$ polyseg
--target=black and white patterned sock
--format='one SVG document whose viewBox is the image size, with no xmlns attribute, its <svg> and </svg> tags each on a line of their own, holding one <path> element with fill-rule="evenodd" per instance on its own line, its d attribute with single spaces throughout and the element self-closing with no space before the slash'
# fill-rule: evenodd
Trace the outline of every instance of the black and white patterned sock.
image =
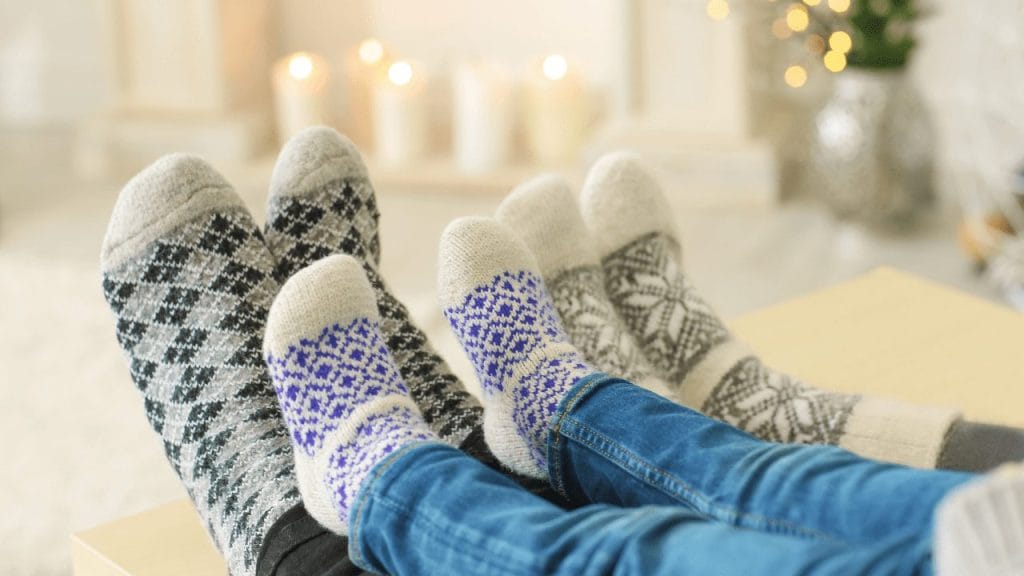
<svg viewBox="0 0 1024 576">
<path fill-rule="evenodd" d="M 438 436 L 450 444 L 459 445 L 481 424 L 482 410 L 475 398 L 467 392 L 442 359 L 431 347 L 425 334 L 412 322 L 407 310 L 392 294 L 379 273 L 378 211 L 373 187 L 359 153 L 354 145 L 331 128 L 318 127 L 304 130 L 285 145 L 274 169 L 265 230 L 266 240 L 277 260 L 276 275 L 282 282 L 303 267 L 331 254 L 347 254 L 361 261 L 376 295 L 382 330 L 388 347 L 426 421 Z"/>
<path fill-rule="evenodd" d="M 532 252 L 569 339 L 589 363 L 602 371 L 631 380 L 665 396 L 672 394 L 645 357 L 631 334 L 616 313 L 606 293 L 603 272 L 588 231 L 581 217 L 576 198 L 566 180 L 550 175 L 536 178 L 517 187 L 499 206 L 496 215 L 497 219 L 516 233 Z"/>
<path fill-rule="evenodd" d="M 582 212 L 602 262 L 606 289 L 611 301 L 647 357 L 672 388 L 677 400 L 769 441 L 839 445 L 868 457 L 920 467 L 935 467 L 947 432 L 958 417 L 956 412 L 908 405 L 890 400 L 835 393 L 817 389 L 767 367 L 746 346 L 735 340 L 713 310 L 696 292 L 681 269 L 681 248 L 666 198 L 649 170 L 635 156 L 619 153 L 602 158 L 589 172 L 583 191 Z"/>
<path fill-rule="evenodd" d="M 268 529 L 286 512 L 299 504 L 291 443 L 262 359 L 261 344 L 269 306 L 279 287 L 272 275 L 273 260 L 257 227 L 230 186 L 209 165 L 191 156 L 176 155 L 163 158 L 132 179 L 119 196 L 104 242 L 101 258 L 103 291 L 116 319 L 117 338 L 129 361 L 131 377 L 143 395 L 146 414 L 155 431 L 161 435 L 167 455 L 234 576 L 252 575 Z"/>
</svg>

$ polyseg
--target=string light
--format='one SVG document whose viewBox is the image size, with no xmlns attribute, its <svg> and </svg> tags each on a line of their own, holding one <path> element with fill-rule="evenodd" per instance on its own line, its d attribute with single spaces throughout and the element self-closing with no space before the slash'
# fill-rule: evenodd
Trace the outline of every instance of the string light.
<svg viewBox="0 0 1024 576">
<path fill-rule="evenodd" d="M 805 85 L 807 81 L 807 71 L 803 66 L 797 65 L 792 65 L 787 68 L 784 75 L 784 79 L 787 85 L 793 88 L 799 88 Z"/>
<path fill-rule="evenodd" d="M 304 53 L 298 53 L 291 58 L 288 63 L 288 71 L 291 76 L 298 80 L 305 80 L 311 76 L 314 68 L 314 64 L 310 56 Z"/>
<path fill-rule="evenodd" d="M 852 48 L 852 39 L 848 33 L 840 30 L 832 33 L 829 38 L 829 45 L 832 50 L 845 54 L 849 53 Z"/>
<path fill-rule="evenodd" d="M 823 61 L 826 68 L 830 71 L 834 73 L 840 72 L 846 68 L 847 62 L 845 54 L 834 50 L 830 50 L 824 56 Z"/>
<path fill-rule="evenodd" d="M 803 0 L 803 2 L 807 5 L 812 7 L 820 5 L 820 4 L 822 0 Z"/>
<path fill-rule="evenodd" d="M 358 48 L 358 53 L 360 60 L 367 64 L 374 64 L 380 61 L 384 54 L 384 48 L 381 42 L 376 39 L 371 38 L 363 41 Z"/>
<path fill-rule="evenodd" d="M 835 12 L 840 13 L 844 13 L 849 9 L 851 4 L 851 0 L 828 0 L 828 4 L 829 8 Z"/>
<path fill-rule="evenodd" d="M 788 10 L 786 16 L 786 22 L 790 29 L 796 32 L 801 32 L 807 29 L 809 22 L 809 16 L 806 7 L 800 4 L 792 4 Z"/>
<path fill-rule="evenodd" d="M 542 71 L 545 77 L 551 80 L 559 80 L 565 77 L 568 71 L 568 63 L 564 57 L 558 54 L 547 56 L 542 63 Z"/>
<path fill-rule="evenodd" d="M 726 19 L 730 12 L 730 7 L 727 0 L 708 0 L 706 11 L 709 17 L 714 20 L 719 21 Z"/>
<path fill-rule="evenodd" d="M 819 55 L 825 53 L 825 42 L 824 38 L 816 34 L 814 34 L 807 37 L 805 44 L 806 48 L 811 52 Z"/>
<path fill-rule="evenodd" d="M 793 33 L 787 23 L 785 18 L 781 17 L 775 20 L 772 25 L 772 32 L 775 37 L 782 40 L 790 38 Z"/>
</svg>

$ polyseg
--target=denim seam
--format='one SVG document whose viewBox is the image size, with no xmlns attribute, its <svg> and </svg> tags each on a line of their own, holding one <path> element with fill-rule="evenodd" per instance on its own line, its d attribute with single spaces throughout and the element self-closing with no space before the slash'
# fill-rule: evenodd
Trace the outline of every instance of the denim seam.
<svg viewBox="0 0 1024 576">
<path fill-rule="evenodd" d="M 350 546 L 350 556 L 353 562 L 360 566 L 367 565 L 361 551 L 362 545 L 359 536 L 361 525 L 363 509 L 371 494 L 376 492 L 375 482 L 388 471 L 401 456 L 418 447 L 435 443 L 416 441 L 403 447 L 386 457 L 384 461 L 378 464 L 368 477 L 364 481 L 356 500 L 356 505 L 350 513 L 350 540 L 356 546 Z M 354 547 L 354 553 L 351 552 Z"/>
<path fill-rule="evenodd" d="M 402 503 L 387 496 L 379 495 L 374 499 L 376 504 L 388 509 L 405 519 L 411 524 L 424 524 L 428 529 L 423 531 L 423 536 L 438 543 L 445 542 L 440 538 L 440 534 L 446 534 L 451 538 L 459 541 L 460 554 L 470 556 L 472 560 L 487 564 L 494 569 L 493 557 L 489 558 L 485 550 L 479 550 L 475 543 L 467 542 L 455 533 L 448 531 L 447 527 L 422 514 L 416 514 Z M 523 569 L 516 572 L 505 570 L 506 574 L 532 574 L 537 573 L 539 567 L 528 563 L 524 564 L 520 561 L 506 557 L 501 559 L 504 566 L 515 564 Z"/>
<path fill-rule="evenodd" d="M 570 390 L 570 394 L 563 400 L 563 404 L 549 430 L 550 437 L 549 464 L 549 482 L 558 494 L 572 502 L 577 500 L 569 496 L 564 484 L 564 475 L 562 471 L 562 445 L 560 433 L 563 421 L 568 418 L 571 412 L 584 396 L 598 384 L 608 381 L 607 376 L 600 372 L 584 378 L 591 378 L 583 387 L 576 383 L 577 390 Z"/>
<path fill-rule="evenodd" d="M 763 523 L 769 527 L 786 529 L 786 532 L 801 534 L 807 537 L 831 541 L 838 541 L 829 534 L 781 519 L 740 511 L 734 507 L 718 503 L 708 497 L 688 483 L 662 468 L 651 465 L 638 455 L 620 446 L 622 451 L 633 457 L 636 461 L 625 462 L 602 447 L 596 445 L 573 433 L 571 427 L 566 436 L 601 455 L 618 466 L 636 479 L 687 505 L 695 507 L 700 511 L 702 507 L 712 514 L 718 514 L 732 522 L 738 522 L 745 519 Z M 680 489 L 674 490 L 669 486 L 663 486 L 650 481 L 639 474 L 642 470 L 634 470 L 632 466 L 642 467 L 654 475 L 670 480 L 679 485 Z M 618 445 L 612 439 L 574 418 L 567 417 L 578 429 L 587 432 L 611 445 Z M 685 494 L 693 495 L 689 499 Z"/>
</svg>

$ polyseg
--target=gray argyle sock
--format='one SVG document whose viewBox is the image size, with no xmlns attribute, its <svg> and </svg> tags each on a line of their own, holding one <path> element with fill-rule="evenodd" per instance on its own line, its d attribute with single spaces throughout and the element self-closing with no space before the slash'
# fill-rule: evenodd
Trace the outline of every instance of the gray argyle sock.
<svg viewBox="0 0 1024 576">
<path fill-rule="evenodd" d="M 149 422 L 162 437 L 166 453 L 234 576 L 252 575 L 267 531 L 283 514 L 300 503 L 294 472 L 292 447 L 262 359 L 261 346 L 268 309 L 279 286 L 272 276 L 273 259 L 252 219 L 230 186 L 209 166 L 195 157 L 172 155 L 159 160 L 131 180 L 119 196 L 104 242 L 101 259 L 104 293 L 115 317 L 118 340 L 128 359 L 133 380 L 142 393 Z"/>
<path fill-rule="evenodd" d="M 682 271 L 680 260 L 681 248 L 667 201 L 649 170 L 634 156 L 620 153 L 604 157 L 593 167 L 584 185 L 582 212 L 602 262 L 607 292 L 616 310 L 657 370 L 671 386 L 677 400 L 769 441 L 840 445 L 868 457 L 922 467 L 934 467 L 951 424 L 959 417 L 954 411 L 912 406 L 891 400 L 834 393 L 816 389 L 765 366 L 746 346 L 735 340 L 714 312 L 696 292 Z"/>
<path fill-rule="evenodd" d="M 630 380 L 666 396 L 670 395 L 667 385 L 659 378 L 626 327 L 618 317 L 605 291 L 603 271 L 580 213 L 575 196 L 565 180 L 556 176 L 542 176 L 520 185 L 502 202 L 497 211 L 497 219 L 514 231 L 534 254 L 557 311 L 570 340 L 590 363 L 602 371 Z"/>
<path fill-rule="evenodd" d="M 285 145 L 274 168 L 265 234 L 269 246 L 278 261 L 277 276 L 282 282 L 303 267 L 331 254 L 347 254 L 361 261 L 375 292 L 386 343 L 427 423 L 446 442 L 457 446 L 481 423 L 482 409 L 432 348 L 424 333 L 412 322 L 406 308 L 390 292 L 379 273 L 378 211 L 373 187 L 359 153 L 353 144 L 331 128 L 319 127 L 304 130 Z"/>
</svg>

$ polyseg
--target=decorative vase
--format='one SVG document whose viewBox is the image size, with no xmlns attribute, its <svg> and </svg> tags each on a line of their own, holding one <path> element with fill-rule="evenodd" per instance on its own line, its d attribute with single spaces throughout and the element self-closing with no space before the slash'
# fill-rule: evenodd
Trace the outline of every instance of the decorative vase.
<svg viewBox="0 0 1024 576">
<path fill-rule="evenodd" d="M 837 216 L 873 224 L 904 226 L 927 209 L 933 200 L 933 160 L 934 130 L 923 100 L 911 84 L 904 70 L 874 70 L 852 67 L 836 76 L 832 95 L 815 115 L 812 131 L 808 173 L 812 187 L 827 203 Z"/>
</svg>

